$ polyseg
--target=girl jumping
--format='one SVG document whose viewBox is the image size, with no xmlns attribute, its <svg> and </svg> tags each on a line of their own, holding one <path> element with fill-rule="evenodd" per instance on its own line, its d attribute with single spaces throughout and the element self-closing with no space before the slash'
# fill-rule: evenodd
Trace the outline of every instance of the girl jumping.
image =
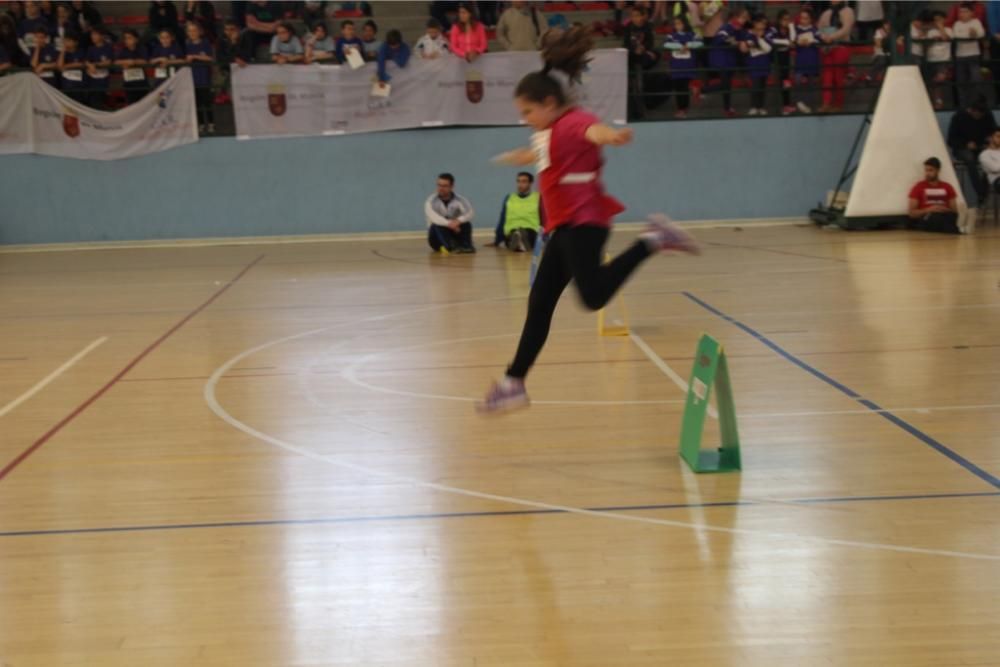
<svg viewBox="0 0 1000 667">
<path fill-rule="evenodd" d="M 548 41 L 543 50 L 544 69 L 526 75 L 515 89 L 515 104 L 525 122 L 535 130 L 531 148 L 520 148 L 498 156 L 495 161 L 512 166 L 536 165 L 546 218 L 545 232 L 550 236 L 529 296 L 528 312 L 516 354 L 503 379 L 493 385 L 478 408 L 481 412 L 495 413 L 529 405 L 524 380 L 546 340 L 557 302 L 572 278 L 585 305 L 593 311 L 602 308 L 643 261 L 658 251 L 677 250 L 697 255 L 699 249 L 693 239 L 661 215 L 650 217 L 650 225 L 632 246 L 608 264 L 602 264 L 603 248 L 609 236 L 612 218 L 626 209 L 620 202 L 605 193 L 601 179 L 603 145 L 622 146 L 632 141 L 632 129 L 615 129 L 602 124 L 596 116 L 576 106 L 552 71 L 566 73 L 571 85 L 578 80 L 594 42 L 585 28 L 574 28 Z"/>
</svg>

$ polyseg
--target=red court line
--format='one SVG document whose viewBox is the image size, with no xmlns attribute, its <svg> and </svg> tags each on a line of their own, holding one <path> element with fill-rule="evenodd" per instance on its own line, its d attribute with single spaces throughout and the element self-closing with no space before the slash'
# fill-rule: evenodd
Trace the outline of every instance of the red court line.
<svg viewBox="0 0 1000 667">
<path fill-rule="evenodd" d="M 140 362 L 183 326 L 214 302 L 264 258 L 263 253 L 247 265 L 232 279 L 147 347 L 104 385 L 75 409 L 51 428 L 1 470 L 0 469 L 0 482 L 67 425 L 86 410 L 116 384 Z"/>
</svg>

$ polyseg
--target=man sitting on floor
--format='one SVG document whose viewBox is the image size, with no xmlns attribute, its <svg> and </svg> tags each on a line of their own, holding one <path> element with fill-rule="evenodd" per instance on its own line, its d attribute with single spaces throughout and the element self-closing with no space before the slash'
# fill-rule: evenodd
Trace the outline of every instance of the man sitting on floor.
<svg viewBox="0 0 1000 667">
<path fill-rule="evenodd" d="M 493 246 L 505 245 L 509 249 L 516 252 L 530 251 L 534 245 L 543 223 L 543 210 L 541 206 L 540 195 L 532 190 L 534 176 L 527 172 L 520 172 L 517 176 L 517 190 L 505 198 L 496 229 Z"/>
<path fill-rule="evenodd" d="M 428 226 L 428 243 L 433 250 L 460 253 L 474 253 L 475 249 L 472 242 L 472 220 L 475 212 L 468 200 L 454 192 L 454 176 L 449 173 L 441 173 L 437 180 L 437 190 L 425 201 L 425 215 Z"/>
<path fill-rule="evenodd" d="M 925 179 L 914 185 L 909 194 L 909 219 L 908 228 L 924 231 L 958 234 L 962 232 L 958 225 L 958 213 L 956 203 L 956 192 L 953 186 L 938 179 L 941 166 L 939 158 L 931 157 L 924 162 Z"/>
</svg>

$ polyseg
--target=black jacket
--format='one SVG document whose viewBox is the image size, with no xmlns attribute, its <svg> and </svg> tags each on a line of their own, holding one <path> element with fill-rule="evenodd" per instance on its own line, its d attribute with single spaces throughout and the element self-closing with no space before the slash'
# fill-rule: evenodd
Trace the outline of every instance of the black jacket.
<svg viewBox="0 0 1000 667">
<path fill-rule="evenodd" d="M 947 142 L 952 151 L 967 150 L 969 142 L 973 142 L 981 149 L 987 142 L 990 136 L 998 126 L 991 111 L 987 110 L 981 119 L 974 118 L 967 109 L 961 109 L 954 114 L 949 125 Z"/>
</svg>

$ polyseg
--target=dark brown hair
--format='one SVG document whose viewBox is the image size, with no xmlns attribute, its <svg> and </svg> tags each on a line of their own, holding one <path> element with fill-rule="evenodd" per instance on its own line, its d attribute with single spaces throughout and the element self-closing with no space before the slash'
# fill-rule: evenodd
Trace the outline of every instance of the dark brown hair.
<svg viewBox="0 0 1000 667">
<path fill-rule="evenodd" d="M 542 103 L 551 96 L 560 107 L 567 104 L 570 99 L 559 80 L 549 74 L 554 70 L 561 71 L 569 77 L 571 85 L 579 80 L 582 73 L 590 61 L 588 55 L 594 45 L 594 38 L 587 27 L 574 27 L 553 37 L 551 33 L 545 41 L 542 51 L 544 65 L 541 71 L 531 73 L 522 78 L 516 87 L 514 97 L 523 98 L 536 103 Z"/>
</svg>

